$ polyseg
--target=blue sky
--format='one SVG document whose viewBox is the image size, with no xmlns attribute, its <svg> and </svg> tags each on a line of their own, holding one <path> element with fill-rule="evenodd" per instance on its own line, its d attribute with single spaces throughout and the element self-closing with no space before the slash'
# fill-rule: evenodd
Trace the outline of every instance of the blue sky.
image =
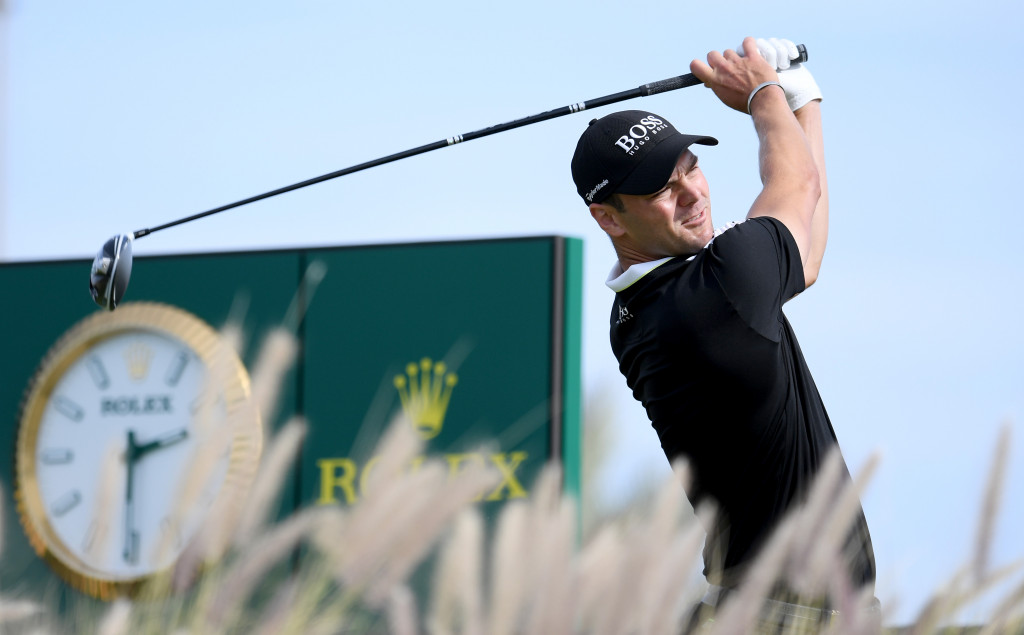
<svg viewBox="0 0 1024 635">
<path fill-rule="evenodd" d="M 1023 10 L 1011 1 L 945 2 L 696 3 L 681 1 L 355 3 L 321 0 L 246 3 L 10 0 L 3 20 L 6 69 L 3 170 L 5 214 L 0 255 L 7 260 L 91 257 L 110 234 L 147 227 L 414 146 L 687 72 L 690 59 L 738 44 L 744 35 L 785 37 L 808 45 L 811 69 L 821 86 L 832 209 L 830 244 L 818 284 L 787 307 L 853 472 L 877 449 L 884 461 L 864 500 L 879 562 L 879 598 L 900 601 L 899 617 L 911 618 L 926 597 L 967 556 L 987 469 L 1001 423 L 1013 424 L 1010 471 L 994 557 L 1002 564 L 1023 556 L 1024 498 L 1024 339 L 1020 324 L 1024 254 L 1017 243 L 1024 230 L 1018 192 L 1018 152 L 1024 138 L 1018 110 L 1024 102 L 1017 45 Z M 577 236 L 585 240 L 584 379 L 586 394 L 609 397 L 618 453 L 599 483 L 612 504 L 667 471 L 656 437 L 621 381 L 607 345 L 607 316 L 613 294 L 602 284 L 615 254 L 574 192 L 568 165 L 577 138 L 589 119 L 625 106 L 653 110 L 688 132 L 716 135 L 722 144 L 700 151 L 717 225 L 742 218 L 758 190 L 755 137 L 748 118 L 721 106 L 706 88 L 694 87 L 508 132 L 350 176 L 147 237 L 135 246 L 139 254 L 554 234 Z"/>
</svg>

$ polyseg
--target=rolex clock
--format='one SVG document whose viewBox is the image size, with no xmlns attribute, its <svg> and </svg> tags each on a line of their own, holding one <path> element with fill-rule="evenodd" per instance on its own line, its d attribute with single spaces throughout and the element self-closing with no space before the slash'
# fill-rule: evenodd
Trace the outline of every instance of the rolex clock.
<svg viewBox="0 0 1024 635">
<path fill-rule="evenodd" d="M 123 305 L 115 313 L 97 313 L 76 324 L 52 347 L 30 384 L 22 406 L 16 446 L 16 497 L 21 521 L 33 549 L 66 581 L 88 594 L 105 599 L 134 593 L 156 575 L 168 571 L 211 522 L 230 522 L 254 478 L 262 446 L 262 426 L 251 404 L 248 374 L 235 353 L 212 328 L 190 313 L 167 305 L 141 302 Z"/>
</svg>

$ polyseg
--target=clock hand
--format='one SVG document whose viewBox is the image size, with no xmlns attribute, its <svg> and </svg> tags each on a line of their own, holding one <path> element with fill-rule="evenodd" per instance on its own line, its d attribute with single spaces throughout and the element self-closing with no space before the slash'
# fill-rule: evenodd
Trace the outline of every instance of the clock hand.
<svg viewBox="0 0 1024 635">
<path fill-rule="evenodd" d="M 138 459 L 139 446 L 135 444 L 134 432 L 129 430 L 127 434 L 127 446 L 125 455 L 127 468 L 125 503 L 125 539 L 123 556 L 126 562 L 133 564 L 137 563 L 139 536 L 134 526 L 134 507 L 133 496 L 134 466 Z"/>
<path fill-rule="evenodd" d="M 165 435 L 147 443 L 135 446 L 134 460 L 138 461 L 145 455 L 155 450 L 167 447 L 184 440 L 188 437 L 188 429 L 183 429 Z"/>
<path fill-rule="evenodd" d="M 144 456 L 152 451 L 172 445 L 188 438 L 187 428 L 163 436 L 144 444 L 136 444 L 134 431 L 129 430 L 127 434 L 126 462 L 127 466 L 127 479 L 125 503 L 125 534 L 124 557 L 125 561 L 133 564 L 137 563 L 138 555 L 139 535 L 134 526 L 134 502 L 133 498 L 134 474 L 134 466 Z"/>
</svg>

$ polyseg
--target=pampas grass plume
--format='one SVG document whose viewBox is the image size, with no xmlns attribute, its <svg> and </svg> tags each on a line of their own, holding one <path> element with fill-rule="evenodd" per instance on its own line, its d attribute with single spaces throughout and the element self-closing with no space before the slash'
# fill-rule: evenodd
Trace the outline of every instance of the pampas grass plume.
<svg viewBox="0 0 1024 635">
<path fill-rule="evenodd" d="M 996 519 L 1000 505 L 1007 466 L 1011 437 L 1009 425 L 1004 424 L 1001 429 L 997 440 L 979 518 L 976 536 L 973 564 L 973 574 L 977 583 L 982 581 L 989 566 L 990 552 L 995 529 Z"/>
<path fill-rule="evenodd" d="M 854 520 L 861 509 L 861 494 L 877 469 L 880 458 L 876 452 L 870 456 L 856 479 L 852 482 L 847 482 L 840 490 L 839 497 L 832 507 L 822 532 L 809 542 L 811 555 L 805 566 L 806 576 L 801 576 L 812 583 L 806 592 L 813 596 L 826 590 L 828 584 L 820 584 L 824 580 L 830 581 L 833 587 L 837 584 L 841 586 L 846 579 L 845 573 L 848 568 L 848 559 L 843 557 L 846 539 L 852 529 Z M 854 607 L 840 605 L 840 610 L 850 611 Z M 850 596 L 841 593 L 837 596 L 840 600 Z"/>
<path fill-rule="evenodd" d="M 284 632 L 288 632 L 289 623 L 303 617 L 302 613 L 294 610 L 299 592 L 299 585 L 295 578 L 290 578 L 282 584 L 281 588 L 276 591 L 271 601 L 259 619 L 252 635 L 277 635 Z"/>
<path fill-rule="evenodd" d="M 434 599 L 429 620 L 431 632 L 437 635 L 483 635 L 482 610 L 482 585 L 483 521 L 478 508 L 467 508 L 458 515 L 454 528 L 441 554 L 436 573 L 433 595 Z"/>
<path fill-rule="evenodd" d="M 257 476 L 247 503 L 244 507 L 236 530 L 234 539 L 237 544 L 244 544 L 250 541 L 266 522 L 284 482 L 293 465 L 307 431 L 307 426 L 302 418 L 294 418 L 279 430 L 270 444 L 261 462 L 261 467 Z"/>
<path fill-rule="evenodd" d="M 648 578 L 649 590 L 641 605 L 639 631 L 639 635 L 676 635 L 681 616 L 685 613 L 687 596 L 679 591 L 686 588 L 686 581 L 698 567 L 704 535 L 703 527 L 694 521 L 680 533 L 673 536 L 662 557 L 654 562 Z M 690 598 L 689 605 L 695 603 L 695 598 Z"/>
<path fill-rule="evenodd" d="M 238 558 L 223 575 L 212 598 L 206 617 L 206 624 L 216 630 L 225 626 L 241 609 L 243 602 L 249 598 L 253 589 L 263 580 L 263 576 L 274 566 L 291 553 L 301 542 L 312 534 L 325 517 L 339 512 L 330 508 L 312 508 L 301 511 L 282 522 L 271 531 L 257 540 L 243 558 Z"/>
<path fill-rule="evenodd" d="M 528 592 L 525 582 L 528 576 L 528 559 L 522 556 L 529 550 L 528 528 L 529 520 L 529 509 L 525 501 L 513 501 L 506 504 L 499 515 L 491 552 L 492 571 L 490 581 L 490 596 L 488 604 L 490 613 L 487 632 L 491 635 L 508 635 L 519 632 L 519 620 L 523 610 L 523 604 Z"/>
<path fill-rule="evenodd" d="M 772 586 L 783 567 L 796 534 L 799 519 L 792 513 L 785 516 L 755 559 L 743 583 L 736 592 L 727 597 L 716 614 L 710 633 L 719 634 L 745 633 L 753 631 L 760 616 L 761 608 L 761 598 L 767 597 Z"/>
<path fill-rule="evenodd" d="M 40 615 L 44 613 L 44 607 L 36 603 L 29 600 L 19 599 L 8 599 L 0 597 L 0 633 L 5 629 L 4 625 L 15 623 Z"/>
<path fill-rule="evenodd" d="M 391 590 L 388 601 L 388 621 L 392 635 L 418 635 L 417 618 L 417 603 L 412 591 L 406 585 L 398 585 Z"/>
<path fill-rule="evenodd" d="M 110 546 L 111 524 L 108 520 L 115 517 L 115 506 L 124 494 L 126 473 L 124 458 L 125 449 L 117 444 L 107 447 L 98 478 L 97 496 L 94 502 L 92 520 L 95 534 L 85 550 L 86 557 L 93 563 L 100 563 L 106 560 Z"/>
<path fill-rule="evenodd" d="M 452 478 L 447 478 L 443 486 L 433 491 L 417 492 L 416 496 L 425 500 L 427 512 L 405 526 L 405 530 L 395 543 L 395 548 L 386 560 L 386 565 L 376 587 L 370 589 L 369 599 L 376 602 L 384 597 L 388 585 L 402 582 L 422 559 L 452 519 L 463 509 L 472 504 L 485 492 L 497 484 L 499 477 L 496 471 L 479 464 L 471 463 Z"/>
<path fill-rule="evenodd" d="M 108 608 L 99 625 L 98 635 L 123 635 L 129 632 L 133 610 L 132 603 L 126 599 L 121 598 L 114 601 Z"/>
<path fill-rule="evenodd" d="M 253 367 L 252 380 L 252 396 L 262 421 L 272 421 L 276 413 L 282 387 L 284 386 L 283 378 L 294 362 L 298 351 L 298 342 L 293 334 L 282 328 L 276 328 L 271 331 L 264 340 L 257 360 Z"/>
<path fill-rule="evenodd" d="M 543 530 L 533 538 L 534 546 L 533 550 L 538 578 L 530 611 L 526 621 L 526 631 L 533 633 L 570 633 L 576 611 L 576 597 L 574 590 L 577 584 L 577 577 L 572 563 L 576 528 L 575 502 L 570 498 L 565 498 L 544 518 L 537 518 Z"/>
<path fill-rule="evenodd" d="M 602 635 L 616 627 L 618 601 L 619 595 L 613 592 L 620 587 L 625 560 L 628 556 L 622 528 L 613 523 L 599 528 L 577 558 L 578 576 L 580 583 L 578 604 L 583 631 L 597 635 Z"/>
</svg>

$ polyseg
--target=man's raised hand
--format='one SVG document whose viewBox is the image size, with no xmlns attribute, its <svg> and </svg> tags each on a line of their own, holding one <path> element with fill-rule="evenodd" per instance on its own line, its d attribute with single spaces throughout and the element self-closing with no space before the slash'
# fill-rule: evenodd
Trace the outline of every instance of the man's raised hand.
<svg viewBox="0 0 1024 635">
<path fill-rule="evenodd" d="M 758 38 L 756 42 L 756 48 L 761 57 L 765 59 L 769 65 L 778 71 L 778 79 L 784 91 L 791 110 L 795 111 L 802 107 L 812 100 L 822 100 L 822 94 L 812 75 L 805 65 L 794 61 L 801 57 L 795 44 L 790 40 L 778 38 Z M 736 52 L 742 57 L 747 55 L 742 45 Z"/>
<path fill-rule="evenodd" d="M 690 65 L 691 72 L 716 94 L 724 104 L 742 113 L 748 113 L 748 101 L 753 90 L 763 83 L 779 81 L 775 69 L 759 55 L 756 41 L 749 37 L 744 40 L 739 52 L 729 49 L 721 53 L 715 50 L 708 53 L 706 63 L 700 60 L 693 60 Z"/>
</svg>

